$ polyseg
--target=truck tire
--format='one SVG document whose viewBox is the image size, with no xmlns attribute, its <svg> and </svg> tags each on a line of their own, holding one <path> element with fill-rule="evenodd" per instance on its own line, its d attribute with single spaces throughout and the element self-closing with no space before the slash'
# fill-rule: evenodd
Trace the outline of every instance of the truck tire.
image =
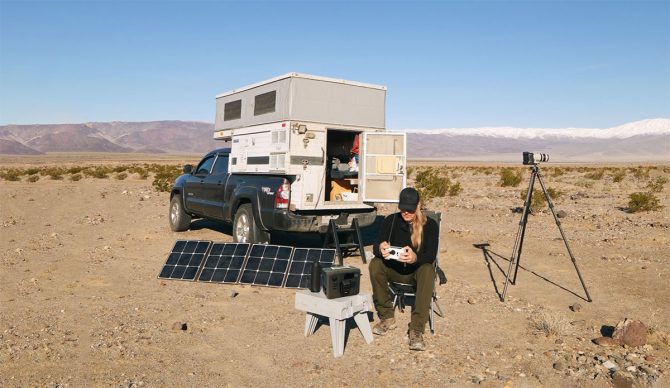
<svg viewBox="0 0 670 388">
<path fill-rule="evenodd" d="M 185 231 L 189 229 L 191 221 L 191 216 L 185 212 L 181 199 L 178 195 L 174 195 L 171 201 L 170 205 L 169 220 L 171 230 L 177 232 Z"/>
<path fill-rule="evenodd" d="M 233 241 L 237 243 L 269 243 L 270 239 L 270 234 L 262 230 L 257 226 L 253 216 L 252 205 L 248 203 L 240 206 L 237 211 L 234 218 L 232 231 L 233 235 Z"/>
</svg>

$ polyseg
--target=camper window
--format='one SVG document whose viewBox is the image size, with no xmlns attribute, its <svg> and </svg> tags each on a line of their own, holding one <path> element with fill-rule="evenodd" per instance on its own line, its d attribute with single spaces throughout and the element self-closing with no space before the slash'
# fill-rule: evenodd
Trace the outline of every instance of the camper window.
<svg viewBox="0 0 670 388">
<path fill-rule="evenodd" d="M 241 100 L 237 100 L 224 104 L 224 121 L 228 121 L 241 118 Z"/>
<path fill-rule="evenodd" d="M 276 91 L 272 91 L 255 96 L 254 115 L 255 116 L 273 112 L 275 111 L 276 95 Z"/>
</svg>

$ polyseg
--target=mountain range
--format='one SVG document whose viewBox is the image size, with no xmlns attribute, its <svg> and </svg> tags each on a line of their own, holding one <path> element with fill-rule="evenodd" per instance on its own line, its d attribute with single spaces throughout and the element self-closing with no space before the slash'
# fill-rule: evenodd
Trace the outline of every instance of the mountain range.
<svg viewBox="0 0 670 388">
<path fill-rule="evenodd" d="M 634 122 L 607 129 L 581 128 L 565 128 L 561 129 L 496 127 L 468 128 L 454 128 L 430 130 L 407 129 L 408 158 L 416 159 L 435 159 L 473 161 L 520 161 L 522 151 L 549 153 L 551 161 L 580 162 L 625 162 L 670 161 L 670 119 L 660 118 Z M 212 139 L 213 123 L 186 121 L 154 121 L 150 122 L 95 122 L 75 124 L 8 125 L 0 126 L 0 154 L 25 155 L 59 152 L 167 153 L 193 153 L 202 154 L 224 144 Z"/>
</svg>

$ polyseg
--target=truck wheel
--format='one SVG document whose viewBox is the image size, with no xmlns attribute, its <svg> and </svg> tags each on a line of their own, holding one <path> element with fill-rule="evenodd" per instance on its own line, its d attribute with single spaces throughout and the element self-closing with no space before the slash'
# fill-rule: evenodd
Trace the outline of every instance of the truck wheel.
<svg viewBox="0 0 670 388">
<path fill-rule="evenodd" d="M 239 243 L 268 243 L 270 240 L 270 234 L 262 230 L 257 226 L 253 216 L 251 204 L 243 204 L 236 212 L 233 223 L 233 241 Z"/>
<path fill-rule="evenodd" d="M 191 216 L 185 212 L 181 199 L 178 195 L 174 195 L 171 201 L 170 208 L 169 221 L 171 230 L 177 232 L 185 231 L 189 229 L 191 221 Z"/>
</svg>

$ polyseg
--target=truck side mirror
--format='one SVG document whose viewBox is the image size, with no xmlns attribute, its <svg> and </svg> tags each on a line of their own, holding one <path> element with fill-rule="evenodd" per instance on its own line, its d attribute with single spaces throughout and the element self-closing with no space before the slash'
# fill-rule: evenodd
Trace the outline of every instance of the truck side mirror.
<svg viewBox="0 0 670 388">
<path fill-rule="evenodd" d="M 186 174 L 191 174 L 193 169 L 193 166 L 189 164 L 185 165 L 184 165 L 183 169 L 183 173 Z"/>
</svg>

